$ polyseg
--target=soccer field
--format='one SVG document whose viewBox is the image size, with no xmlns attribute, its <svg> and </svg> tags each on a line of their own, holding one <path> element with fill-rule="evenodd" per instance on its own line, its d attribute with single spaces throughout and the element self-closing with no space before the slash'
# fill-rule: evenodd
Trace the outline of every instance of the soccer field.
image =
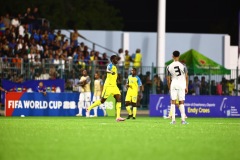
<svg viewBox="0 0 240 160">
<path fill-rule="evenodd" d="M 240 151 L 240 119 L 234 118 L 188 118 L 189 125 L 181 125 L 178 117 L 176 125 L 169 125 L 170 120 L 165 120 L 161 118 L 139 117 L 135 120 L 129 120 L 117 123 L 113 117 L 96 117 L 98 118 L 72 117 L 0 117 L 0 160 L 57 160 L 61 159 L 106 160 L 160 160 L 158 159 L 169 160 L 238 160 Z"/>
</svg>

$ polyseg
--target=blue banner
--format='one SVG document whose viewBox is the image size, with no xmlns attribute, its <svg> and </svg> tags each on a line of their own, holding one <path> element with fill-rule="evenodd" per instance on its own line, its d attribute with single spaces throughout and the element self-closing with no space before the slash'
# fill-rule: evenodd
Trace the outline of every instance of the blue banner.
<svg viewBox="0 0 240 160">
<path fill-rule="evenodd" d="M 185 111 L 187 116 L 190 117 L 240 117 L 240 100 L 239 96 L 194 96 L 188 95 L 186 96 L 185 105 Z M 150 95 L 150 116 L 167 116 L 170 109 L 170 96 L 168 95 Z M 180 116 L 180 113 L 178 107 L 176 107 L 176 116 Z"/>
<path fill-rule="evenodd" d="M 20 115 L 28 116 L 74 116 L 79 112 L 78 105 L 79 97 L 80 93 L 76 92 L 72 93 L 49 93 L 45 96 L 41 93 L 36 93 L 16 92 L 8 92 L 6 95 L 5 116 L 22 116 Z M 105 105 L 108 110 L 114 108 L 114 104 L 111 100 L 107 100 Z M 102 110 L 98 107 L 97 111 L 97 115 L 100 116 L 104 116 L 104 114 Z M 86 116 L 86 110 L 84 107 L 81 115 Z M 94 115 L 93 111 L 92 109 L 90 115 Z"/>
</svg>

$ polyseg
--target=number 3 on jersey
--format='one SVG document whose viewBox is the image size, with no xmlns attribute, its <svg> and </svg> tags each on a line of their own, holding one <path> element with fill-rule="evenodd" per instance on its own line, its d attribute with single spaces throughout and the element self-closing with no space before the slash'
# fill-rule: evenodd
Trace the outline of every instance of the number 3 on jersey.
<svg viewBox="0 0 240 160">
<path fill-rule="evenodd" d="M 179 76 L 181 75 L 181 72 L 179 66 L 176 66 L 174 67 L 176 75 Z"/>
</svg>

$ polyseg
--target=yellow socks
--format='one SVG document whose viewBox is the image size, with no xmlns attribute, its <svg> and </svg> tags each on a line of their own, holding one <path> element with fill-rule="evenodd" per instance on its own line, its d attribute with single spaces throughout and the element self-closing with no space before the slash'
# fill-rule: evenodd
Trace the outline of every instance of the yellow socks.
<svg viewBox="0 0 240 160">
<path fill-rule="evenodd" d="M 129 115 L 133 115 L 132 114 L 131 106 L 127 106 L 126 109 Z"/>
<path fill-rule="evenodd" d="M 137 107 L 133 107 L 133 117 L 135 117 L 136 119 Z"/>
<path fill-rule="evenodd" d="M 116 105 L 116 114 L 117 112 L 116 118 L 120 118 L 121 106 L 121 102 L 117 102 Z"/>
</svg>

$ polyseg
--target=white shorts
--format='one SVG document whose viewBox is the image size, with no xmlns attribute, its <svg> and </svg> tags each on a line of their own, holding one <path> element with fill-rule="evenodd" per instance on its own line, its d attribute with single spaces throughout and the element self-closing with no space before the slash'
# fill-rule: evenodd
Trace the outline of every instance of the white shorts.
<svg viewBox="0 0 240 160">
<path fill-rule="evenodd" d="M 91 100 L 91 92 L 84 92 L 80 93 L 79 97 L 79 101 L 85 101 L 90 102 Z"/>
<path fill-rule="evenodd" d="M 171 99 L 172 100 L 177 100 L 177 98 L 180 102 L 181 101 L 185 100 L 185 89 L 171 89 L 170 93 Z"/>
</svg>

